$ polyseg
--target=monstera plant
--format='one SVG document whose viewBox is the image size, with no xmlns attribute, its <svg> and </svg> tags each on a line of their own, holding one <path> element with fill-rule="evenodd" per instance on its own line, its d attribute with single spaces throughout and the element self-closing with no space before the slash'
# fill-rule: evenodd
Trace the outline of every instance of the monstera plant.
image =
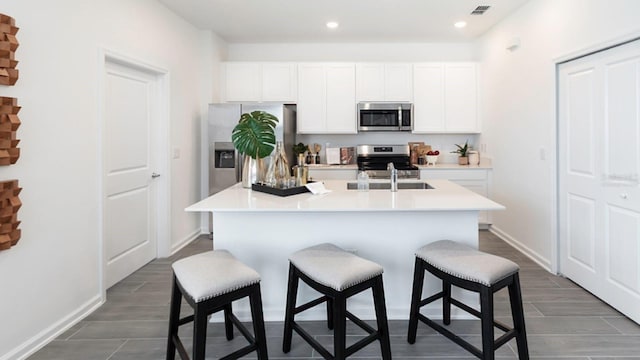
<svg viewBox="0 0 640 360">
<path fill-rule="evenodd" d="M 263 111 L 252 111 L 254 112 L 242 114 L 238 123 L 234 128 L 232 132 L 232 141 L 236 149 L 244 155 L 242 171 L 242 183 L 244 187 L 250 188 L 251 184 L 264 178 L 265 167 L 262 159 L 270 155 L 275 145 L 275 129 L 278 119 L 273 115 Z"/>
</svg>

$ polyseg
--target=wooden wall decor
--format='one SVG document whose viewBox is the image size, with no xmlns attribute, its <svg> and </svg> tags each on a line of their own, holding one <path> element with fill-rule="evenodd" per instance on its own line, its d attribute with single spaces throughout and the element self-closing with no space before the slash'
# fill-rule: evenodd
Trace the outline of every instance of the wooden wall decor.
<svg viewBox="0 0 640 360">
<path fill-rule="evenodd" d="M 0 250 L 6 250 L 17 244 L 21 236 L 21 230 L 17 228 L 21 222 L 17 219 L 17 213 L 22 204 L 20 200 L 19 195 L 22 189 L 18 184 L 18 180 L 10 180 L 0 182 Z"/>
<path fill-rule="evenodd" d="M 0 165 L 6 165 L 15 164 L 20 155 L 20 150 L 17 146 L 20 140 L 18 140 L 16 132 L 21 123 L 17 114 L 20 111 L 21 107 L 17 105 L 17 99 L 9 97 L 0 97 Z"/>
<path fill-rule="evenodd" d="M 19 45 L 16 35 L 19 29 L 19 28 L 15 26 L 15 21 L 13 18 L 3 14 L 0 14 L 0 85 L 14 85 L 18 79 L 19 72 L 16 68 L 18 61 L 15 60 L 15 52 Z"/>
</svg>

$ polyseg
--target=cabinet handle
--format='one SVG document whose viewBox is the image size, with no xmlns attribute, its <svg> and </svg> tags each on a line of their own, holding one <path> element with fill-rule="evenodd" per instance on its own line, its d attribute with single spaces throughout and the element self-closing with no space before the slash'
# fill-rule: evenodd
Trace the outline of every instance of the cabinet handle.
<svg viewBox="0 0 640 360">
<path fill-rule="evenodd" d="M 628 194 L 624 193 L 621 193 L 619 196 L 621 197 L 619 198 L 626 199 L 628 198 Z"/>
</svg>

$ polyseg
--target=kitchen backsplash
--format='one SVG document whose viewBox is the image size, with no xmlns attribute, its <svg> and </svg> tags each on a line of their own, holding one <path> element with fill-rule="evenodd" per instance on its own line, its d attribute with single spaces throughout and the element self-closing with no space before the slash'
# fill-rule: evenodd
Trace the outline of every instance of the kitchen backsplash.
<svg viewBox="0 0 640 360">
<path fill-rule="evenodd" d="M 479 134 L 435 134 L 431 135 L 425 134 L 414 134 L 402 132 L 368 132 L 366 133 L 347 135 L 321 135 L 317 134 L 311 135 L 296 135 L 296 143 L 301 142 L 305 144 L 319 143 L 322 147 L 321 156 L 321 163 L 326 163 L 324 152 L 328 142 L 329 147 L 335 147 L 356 146 L 360 144 L 406 144 L 409 142 L 421 141 L 432 146 L 432 149 L 440 151 L 439 163 L 457 163 L 457 155 L 449 152 L 456 150 L 455 144 L 463 144 L 468 140 L 469 145 L 475 150 L 479 151 L 481 147 L 478 142 Z"/>
</svg>

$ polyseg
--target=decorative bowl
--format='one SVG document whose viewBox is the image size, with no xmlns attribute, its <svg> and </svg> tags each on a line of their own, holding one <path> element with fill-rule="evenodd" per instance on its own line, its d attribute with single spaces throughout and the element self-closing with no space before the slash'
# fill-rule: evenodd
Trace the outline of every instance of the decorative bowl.
<svg viewBox="0 0 640 360">
<path fill-rule="evenodd" d="M 427 166 L 430 165 L 434 165 L 436 164 L 438 159 L 438 155 L 426 155 L 426 162 Z"/>
</svg>

